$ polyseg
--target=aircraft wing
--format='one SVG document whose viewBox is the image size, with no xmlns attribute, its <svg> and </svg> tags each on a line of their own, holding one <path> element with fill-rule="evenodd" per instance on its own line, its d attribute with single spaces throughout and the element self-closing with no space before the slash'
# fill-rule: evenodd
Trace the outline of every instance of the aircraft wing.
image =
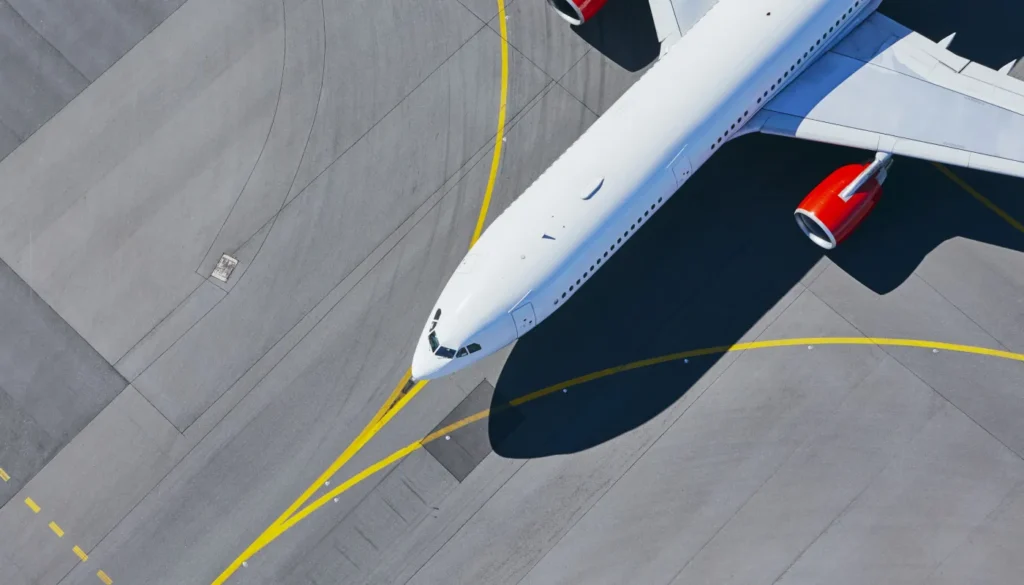
<svg viewBox="0 0 1024 585">
<path fill-rule="evenodd" d="M 650 7 L 662 53 L 663 54 L 715 5 L 721 0 L 649 0 Z"/>
<path fill-rule="evenodd" d="M 952 37 L 936 43 L 880 14 L 874 13 L 776 96 L 752 119 L 746 132 L 755 131 L 884 152 L 1024 178 L 1024 82 L 1008 75 L 1013 62 L 996 71 L 960 57 L 946 49 Z"/>
</svg>

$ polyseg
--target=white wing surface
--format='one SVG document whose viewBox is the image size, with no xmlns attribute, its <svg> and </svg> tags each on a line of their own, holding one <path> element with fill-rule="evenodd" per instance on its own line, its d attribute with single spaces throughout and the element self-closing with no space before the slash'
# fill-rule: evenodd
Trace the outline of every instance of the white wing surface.
<svg viewBox="0 0 1024 585">
<path fill-rule="evenodd" d="M 876 12 L 777 95 L 749 124 L 748 130 L 890 153 L 1024 178 L 1024 82 L 1007 75 L 1013 63 L 997 71 L 962 58 L 946 49 L 951 38 L 936 43 Z"/>
<path fill-rule="evenodd" d="M 650 6 L 662 53 L 663 54 L 715 5 L 721 0 L 649 0 Z"/>
</svg>

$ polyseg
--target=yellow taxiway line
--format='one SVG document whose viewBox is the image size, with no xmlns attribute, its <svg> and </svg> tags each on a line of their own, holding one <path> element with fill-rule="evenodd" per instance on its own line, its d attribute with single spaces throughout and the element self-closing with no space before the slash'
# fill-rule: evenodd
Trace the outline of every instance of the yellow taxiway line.
<svg viewBox="0 0 1024 585">
<path fill-rule="evenodd" d="M 260 536 L 213 581 L 212 585 L 221 585 L 248 559 L 283 533 L 334 498 L 381 470 L 398 461 L 430 442 L 459 428 L 488 417 L 491 411 L 485 410 L 463 419 L 397 451 L 365 469 L 304 507 L 301 507 L 399 412 L 428 382 L 411 383 L 411 373 L 407 371 L 401 381 L 371 420 L 335 461 Z M 786 347 L 800 345 L 881 345 L 928 348 L 1024 361 L 1024 354 L 954 344 L 904 339 L 855 338 L 801 338 L 736 344 L 707 348 L 653 358 L 602 370 L 542 389 L 518 398 L 499 408 L 513 407 L 542 397 L 568 387 L 627 371 L 692 357 L 775 347 Z M 508 67 L 507 27 L 503 0 L 498 0 L 498 22 L 500 30 L 501 70 L 501 84 L 496 137 L 489 177 L 475 228 L 470 243 L 470 249 L 476 243 L 483 231 L 500 165 L 507 111 Z M 951 180 L 1017 230 L 1024 233 L 1024 226 L 973 188 L 945 166 L 935 162 L 936 168 Z"/>
<path fill-rule="evenodd" d="M 975 346 L 925 340 L 858 337 L 813 337 L 746 342 L 725 346 L 717 346 L 674 353 L 608 368 L 549 386 L 515 399 L 495 409 L 500 410 L 516 406 L 559 392 L 564 389 L 625 372 L 690 358 L 763 349 L 803 346 L 854 346 L 858 345 L 907 347 L 927 349 L 985 356 L 1016 361 L 1024 363 L 1024 354 Z M 275 526 L 275 532 L 268 542 L 294 526 L 326 503 L 380 471 L 395 463 L 429 443 L 451 433 L 460 428 L 487 418 L 492 412 L 489 408 L 464 418 L 396 451 L 361 471 L 281 523 Z M 387 421 L 382 419 L 378 424 L 378 431 Z"/>
<path fill-rule="evenodd" d="M 294 502 L 237 558 L 213 581 L 212 585 L 221 585 L 251 557 L 281 534 L 343 491 L 336 488 L 306 506 L 301 508 L 337 472 L 426 385 L 426 381 L 411 383 L 411 372 L 407 371 L 400 382 L 372 419 L 342 453 L 298 499 Z M 477 242 L 483 230 L 497 177 L 501 159 L 507 108 L 508 78 L 508 58 L 507 27 L 503 0 L 498 0 L 498 20 L 500 32 L 501 68 L 501 82 L 496 137 L 488 182 L 475 228 L 470 243 L 470 249 Z M 379 463 L 377 469 L 385 467 L 387 463 Z M 408 454 L 403 452 L 396 460 Z M 346 484 L 356 485 L 350 479 Z M 373 473 L 363 472 L 367 477 Z"/>
</svg>

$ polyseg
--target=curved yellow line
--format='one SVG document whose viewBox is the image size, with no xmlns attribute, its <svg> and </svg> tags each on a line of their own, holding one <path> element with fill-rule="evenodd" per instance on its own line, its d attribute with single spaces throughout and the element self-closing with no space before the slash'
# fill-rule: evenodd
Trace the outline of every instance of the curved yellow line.
<svg viewBox="0 0 1024 585">
<path fill-rule="evenodd" d="M 368 424 L 330 467 L 255 541 L 211 584 L 221 585 L 249 558 L 280 535 L 330 500 L 384 468 L 408 455 L 427 443 L 456 429 L 489 416 L 490 411 L 482 411 L 455 423 L 399 450 L 364 470 L 305 507 L 301 508 L 324 483 L 335 474 L 394 416 L 425 386 L 426 382 L 421 382 L 407 389 L 411 373 L 407 372 L 402 380 Z M 904 339 L 848 338 L 803 338 L 745 343 L 701 349 L 648 359 L 599 371 L 539 390 L 514 400 L 500 408 L 516 406 L 572 386 L 626 371 L 691 357 L 773 347 L 804 345 L 881 345 L 930 348 L 1024 361 L 1024 355 L 997 350 L 953 344 Z M 500 165 L 507 109 L 508 69 L 507 27 L 503 0 L 497 0 L 501 55 L 501 83 L 496 138 L 488 182 L 470 245 L 474 246 L 483 231 Z M 1023 225 L 974 189 L 945 166 L 933 163 L 943 174 L 1017 230 L 1024 232 Z"/>
<path fill-rule="evenodd" d="M 479 238 L 483 230 L 500 165 L 506 116 L 508 81 L 508 60 L 507 27 L 505 13 L 504 0 L 498 0 L 498 17 L 500 33 L 501 63 L 501 86 L 496 137 L 489 178 L 475 229 L 470 242 L 471 249 Z"/>
<path fill-rule="evenodd" d="M 564 389 L 602 378 L 633 370 L 689 358 L 762 349 L 801 346 L 860 345 L 911 347 L 979 355 L 1024 362 L 1024 354 L 975 346 L 923 340 L 857 337 L 814 337 L 758 341 L 690 350 L 638 361 L 605 369 L 551 385 L 496 407 L 498 411 L 536 400 Z M 427 436 L 396 451 L 363 470 L 336 487 L 277 527 L 277 535 L 292 527 L 325 504 L 378 472 L 395 463 L 429 443 L 453 432 L 458 429 L 488 417 L 492 414 L 492 410 L 483 410 L 449 425 Z"/>
<path fill-rule="evenodd" d="M 407 371 L 400 382 L 371 420 L 335 461 L 266 530 L 213 581 L 211 585 L 222 585 L 250 558 L 284 532 L 337 495 L 362 480 L 344 482 L 345 490 L 335 489 L 301 509 L 304 504 L 332 477 L 423 388 L 427 382 L 422 381 L 410 386 L 411 372 Z M 496 138 L 489 178 L 475 229 L 470 244 L 470 249 L 480 237 L 487 215 L 500 163 L 506 117 L 508 85 L 508 51 L 504 0 L 498 0 L 498 18 L 500 30 L 501 70 L 501 85 Z M 380 469 L 414 451 L 416 447 L 406 451 L 402 449 L 360 473 L 357 477 L 368 477 Z"/>
</svg>

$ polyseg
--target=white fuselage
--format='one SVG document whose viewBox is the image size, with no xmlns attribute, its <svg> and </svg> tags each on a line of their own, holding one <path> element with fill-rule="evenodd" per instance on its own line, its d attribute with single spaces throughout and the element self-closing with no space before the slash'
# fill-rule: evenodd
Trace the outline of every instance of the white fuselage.
<svg viewBox="0 0 1024 585">
<path fill-rule="evenodd" d="M 728 140 L 737 134 L 755 113 L 829 47 L 833 45 L 878 7 L 880 0 L 721 0 L 485 230 L 444 288 L 417 343 L 412 370 L 414 380 L 445 376 L 507 346 L 556 311 Z M 432 326 L 439 349 L 427 340 Z M 472 352 L 459 350 L 473 343 L 482 349 Z M 436 325 L 433 318 L 439 308 L 442 313 Z"/>
</svg>

